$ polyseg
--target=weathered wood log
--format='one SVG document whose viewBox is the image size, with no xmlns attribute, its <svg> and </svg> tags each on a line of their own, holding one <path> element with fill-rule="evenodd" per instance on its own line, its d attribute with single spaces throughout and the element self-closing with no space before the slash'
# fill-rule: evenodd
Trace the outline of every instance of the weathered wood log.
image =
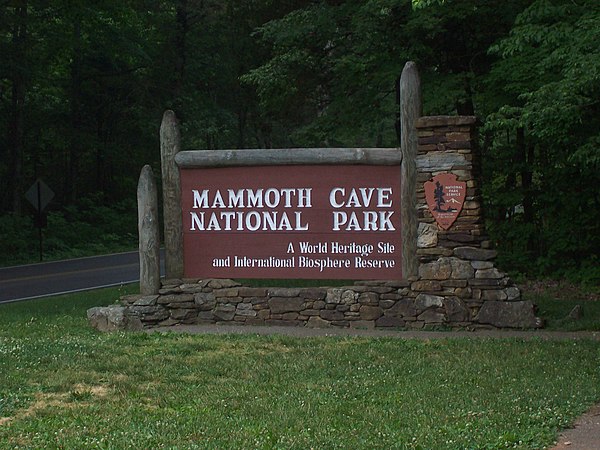
<svg viewBox="0 0 600 450">
<path fill-rule="evenodd" d="M 403 252 L 402 261 L 403 276 L 406 278 L 417 275 L 418 269 L 418 259 L 416 254 L 418 233 L 417 228 L 418 223 L 416 205 L 417 172 L 416 163 L 418 139 L 415 122 L 422 114 L 422 103 L 420 77 L 415 63 L 410 61 L 405 64 L 400 80 L 401 148 L 403 158 L 401 171 L 402 181 L 402 204 L 401 211 Z"/>
<path fill-rule="evenodd" d="M 179 167 L 184 168 L 241 166 L 272 165 L 396 165 L 400 165 L 403 156 L 397 149 L 385 148 L 296 148 L 294 149 L 254 149 L 182 151 L 176 155 L 175 160 Z"/>
<path fill-rule="evenodd" d="M 167 110 L 164 114 L 160 129 L 161 162 L 162 174 L 165 253 L 165 269 L 167 278 L 181 278 L 184 272 L 183 261 L 183 232 L 181 202 L 181 192 L 179 171 L 174 159 L 181 147 L 181 141 L 178 121 L 173 111 Z"/>
<path fill-rule="evenodd" d="M 140 294 L 147 295 L 158 294 L 160 287 L 160 245 L 157 189 L 152 170 L 149 165 L 145 165 L 142 169 L 139 179 L 137 190 L 138 214 L 139 250 L 140 264 Z"/>
</svg>

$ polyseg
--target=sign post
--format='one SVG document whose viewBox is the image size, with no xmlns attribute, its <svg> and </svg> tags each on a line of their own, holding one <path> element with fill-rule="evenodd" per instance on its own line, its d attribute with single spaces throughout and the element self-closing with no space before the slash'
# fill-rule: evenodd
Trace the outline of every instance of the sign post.
<svg viewBox="0 0 600 450">
<path fill-rule="evenodd" d="M 44 212 L 49 203 L 54 197 L 54 193 L 42 179 L 38 178 L 25 194 L 26 198 L 33 206 L 36 210 L 35 224 L 39 232 L 39 249 L 40 261 L 43 261 L 43 241 L 42 228 L 47 227 L 47 217 Z"/>
</svg>

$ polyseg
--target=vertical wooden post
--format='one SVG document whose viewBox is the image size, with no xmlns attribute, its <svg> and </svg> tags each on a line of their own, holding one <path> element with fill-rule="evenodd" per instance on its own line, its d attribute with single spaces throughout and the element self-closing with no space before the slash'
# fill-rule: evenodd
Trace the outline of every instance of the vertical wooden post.
<svg viewBox="0 0 600 450">
<path fill-rule="evenodd" d="M 180 151 L 181 141 L 178 121 L 173 111 L 167 110 L 164 114 L 160 129 L 161 162 L 162 172 L 163 200 L 165 253 L 165 269 L 167 278 L 181 278 L 183 274 L 183 240 L 180 179 L 178 168 L 175 162 L 175 155 Z"/>
<path fill-rule="evenodd" d="M 403 254 L 402 259 L 402 270 L 404 278 L 416 276 L 418 272 L 418 261 L 416 252 L 418 231 L 417 229 L 416 190 L 417 177 L 416 162 L 418 139 L 415 122 L 422 114 L 422 104 L 420 80 L 419 74 L 415 63 L 410 61 L 405 64 L 400 80 L 401 148 L 403 158 L 401 167 L 402 185 L 402 204 L 401 209 Z"/>
<path fill-rule="evenodd" d="M 139 250 L 140 262 L 140 294 L 145 295 L 158 294 L 160 287 L 160 245 L 157 189 L 152 170 L 149 165 L 145 165 L 142 169 L 139 179 L 137 190 L 138 214 Z"/>
</svg>

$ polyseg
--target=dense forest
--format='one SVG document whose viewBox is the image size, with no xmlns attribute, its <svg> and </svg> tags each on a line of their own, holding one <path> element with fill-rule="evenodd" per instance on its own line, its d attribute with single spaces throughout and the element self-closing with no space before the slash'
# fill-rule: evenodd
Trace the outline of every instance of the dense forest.
<svg viewBox="0 0 600 450">
<path fill-rule="evenodd" d="M 600 222 L 600 3 L 596 0 L 196 0 L 98 0 L 94 2 L 31 0 L 13 0 L 0 3 L 0 250 L 7 263 L 23 260 L 37 252 L 31 208 L 23 193 L 40 177 L 55 191 L 46 232 L 48 251 L 71 253 L 78 247 L 100 250 L 114 244 L 135 246 L 135 191 L 140 168 L 149 162 L 159 174 L 158 130 L 164 109 L 173 109 L 181 122 L 184 148 L 276 148 L 306 146 L 398 146 L 396 82 L 406 61 L 415 61 L 421 71 L 425 114 L 475 114 L 481 121 L 480 133 L 488 229 L 500 253 L 500 266 L 516 275 L 565 277 L 584 283 L 599 283 Z"/>
</svg>

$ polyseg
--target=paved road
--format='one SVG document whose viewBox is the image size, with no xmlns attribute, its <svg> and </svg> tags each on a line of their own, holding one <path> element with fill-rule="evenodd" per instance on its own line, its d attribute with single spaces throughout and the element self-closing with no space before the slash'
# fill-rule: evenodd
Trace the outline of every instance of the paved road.
<svg viewBox="0 0 600 450">
<path fill-rule="evenodd" d="M 23 300 L 104 287 L 113 286 L 139 281 L 139 256 L 137 251 L 117 254 L 19 266 L 4 268 L 0 268 L 0 303 Z"/>
</svg>

